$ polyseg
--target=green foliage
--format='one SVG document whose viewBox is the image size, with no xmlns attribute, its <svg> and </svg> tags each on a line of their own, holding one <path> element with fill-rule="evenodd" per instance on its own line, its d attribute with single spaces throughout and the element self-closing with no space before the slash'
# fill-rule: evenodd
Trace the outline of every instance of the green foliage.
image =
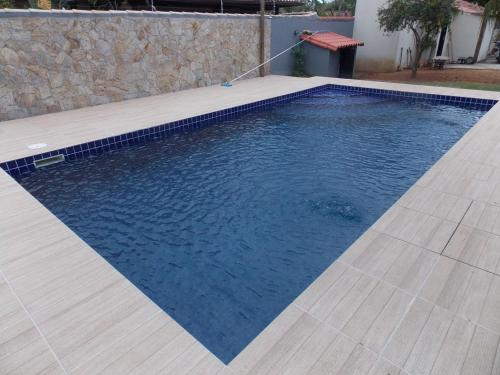
<svg viewBox="0 0 500 375">
<path fill-rule="evenodd" d="M 381 29 L 385 32 L 395 32 L 404 30 L 408 30 L 413 33 L 415 41 L 415 57 L 413 63 L 413 76 L 415 76 L 423 50 L 434 46 L 439 31 L 450 24 L 456 11 L 455 0 L 388 0 L 385 7 L 379 8 L 378 13 L 378 19 Z"/>
<path fill-rule="evenodd" d="M 118 9 L 117 8 L 117 6 L 116 6 L 114 1 L 108 0 L 87 0 L 91 9 L 100 10 Z"/>
<path fill-rule="evenodd" d="M 484 36 L 488 22 L 492 19 L 495 19 L 497 23 L 500 19 L 500 0 L 490 0 L 484 2 L 484 11 L 481 19 L 481 23 L 480 30 L 477 41 L 473 59 L 474 63 L 477 62 L 479 57 L 481 46 L 483 42 Z"/>
<path fill-rule="evenodd" d="M 482 6 L 485 6 L 487 2 L 488 4 L 489 0 L 478 0 L 476 1 L 472 1 Z"/>
<path fill-rule="evenodd" d="M 322 3 L 318 10 L 318 14 L 321 16 L 330 16 L 345 12 L 352 14 L 355 12 L 356 0 L 339 0 L 335 1 Z"/>
<path fill-rule="evenodd" d="M 378 9 L 378 17 L 379 23 L 383 31 L 388 32 L 392 32 L 406 30 L 416 31 L 422 40 L 429 41 L 429 38 L 433 40 L 437 34 L 443 27 L 447 26 L 451 23 L 455 10 L 455 0 L 389 0 L 386 7 Z"/>
<path fill-rule="evenodd" d="M 291 52 L 293 59 L 294 66 L 292 74 L 293 76 L 302 77 L 306 76 L 305 67 L 305 55 L 304 48 L 302 44 L 300 44 L 292 49 Z"/>
<path fill-rule="evenodd" d="M 352 14 L 354 14 L 356 4 L 356 0 L 341 0 L 331 1 L 309 0 L 305 0 L 305 4 L 301 6 L 282 8 L 283 13 L 292 12 L 317 12 L 321 16 L 330 16 L 338 14 L 340 12 L 346 12 Z"/>
<path fill-rule="evenodd" d="M 0 0 L 0 9 L 7 8 L 12 8 L 12 4 L 11 0 Z"/>
<path fill-rule="evenodd" d="M 485 11 L 484 12 L 483 17 L 490 18 L 495 18 L 496 20 L 500 20 L 500 0 L 490 0 L 488 1 L 484 1 L 484 4 L 480 4 L 485 7 Z"/>
</svg>

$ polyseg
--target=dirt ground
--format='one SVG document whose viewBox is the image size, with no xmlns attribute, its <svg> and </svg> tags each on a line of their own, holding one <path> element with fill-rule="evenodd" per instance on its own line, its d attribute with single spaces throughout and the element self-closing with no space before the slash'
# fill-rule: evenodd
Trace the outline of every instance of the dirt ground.
<svg viewBox="0 0 500 375">
<path fill-rule="evenodd" d="M 455 82 L 463 82 L 480 83 L 500 85 L 500 70 L 482 70 L 460 69 L 445 69 L 441 70 L 427 69 L 420 69 L 417 74 L 417 78 L 414 81 L 411 77 L 411 71 L 407 70 L 391 73 L 357 73 L 355 78 L 362 79 L 384 81 L 409 82 L 421 83 L 440 82 L 444 82 L 448 83 Z"/>
</svg>

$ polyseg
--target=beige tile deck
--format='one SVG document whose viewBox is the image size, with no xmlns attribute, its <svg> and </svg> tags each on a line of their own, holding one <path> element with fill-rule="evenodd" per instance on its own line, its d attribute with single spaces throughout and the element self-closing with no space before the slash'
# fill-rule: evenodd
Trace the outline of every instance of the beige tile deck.
<svg viewBox="0 0 500 375">
<path fill-rule="evenodd" d="M 227 366 L 223 364 L 80 239 L 4 172 L 0 171 L 0 356 L 0 374 L 94 374 L 101 373 L 237 375 L 252 374 L 500 374 L 500 127 L 500 104 L 477 124 L 389 210 Z M 318 77 L 307 79 L 271 76 L 242 82 L 230 89 L 216 86 L 66 112 L 0 123 L 0 162 L 34 154 L 27 146 L 33 143 L 48 143 L 46 151 L 143 128 L 170 121 L 288 93 L 338 80 Z M 342 80 L 342 84 L 409 91 L 499 99 L 500 94 L 444 88 Z"/>
</svg>

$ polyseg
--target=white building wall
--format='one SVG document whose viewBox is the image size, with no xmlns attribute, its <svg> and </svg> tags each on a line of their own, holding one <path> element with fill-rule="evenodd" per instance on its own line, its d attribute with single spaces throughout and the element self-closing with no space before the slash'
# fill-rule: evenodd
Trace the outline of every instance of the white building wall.
<svg viewBox="0 0 500 375">
<path fill-rule="evenodd" d="M 408 31 L 401 31 L 399 34 L 397 49 L 397 68 L 402 69 L 411 67 L 411 62 L 414 56 L 414 37 L 412 32 Z"/>
<path fill-rule="evenodd" d="M 491 46 L 491 43 L 493 40 L 495 28 L 495 19 L 494 21 L 493 19 L 489 21 L 487 26 L 485 32 L 480 51 L 478 60 L 481 61 L 485 59 L 490 51 L 489 50 Z M 474 43 L 474 47 L 475 49 L 475 45 Z"/>
<path fill-rule="evenodd" d="M 448 45 L 443 52 L 444 55 L 448 55 L 452 60 L 457 60 L 462 57 L 466 58 L 474 56 L 475 49 L 480 30 L 482 16 L 464 13 L 459 13 L 454 19 L 449 30 L 448 41 Z M 495 22 L 492 19 L 488 24 L 486 28 L 478 59 L 479 61 L 484 60 L 487 56 L 490 45 L 493 35 Z"/>
<path fill-rule="evenodd" d="M 413 34 L 407 30 L 396 33 L 384 34 L 380 29 L 377 18 L 377 10 L 385 4 L 387 0 L 357 0 L 353 37 L 365 42 L 365 45 L 357 50 L 355 70 L 366 72 L 388 72 L 395 71 L 399 68 L 410 68 L 411 58 L 415 58 L 414 41 Z M 464 13 L 459 13 L 454 18 L 450 27 L 442 54 L 456 60 L 460 57 L 466 57 L 473 56 L 480 29 L 481 16 Z M 479 57 L 480 61 L 486 58 L 494 30 L 494 21 L 488 22 Z M 435 56 L 436 48 L 424 52 L 420 63 L 426 63 Z M 439 39 L 439 34 L 437 38 L 436 44 Z"/>
<path fill-rule="evenodd" d="M 356 71 L 363 71 L 368 72 L 372 71 L 383 72 L 396 71 L 399 60 L 399 51 L 398 47 L 399 39 L 399 33 L 386 34 L 381 31 L 378 23 L 377 12 L 380 7 L 385 4 L 386 0 L 358 0 L 356 6 L 354 30 L 353 37 L 362 41 L 366 44 L 361 48 L 358 48 L 356 58 Z"/>
</svg>

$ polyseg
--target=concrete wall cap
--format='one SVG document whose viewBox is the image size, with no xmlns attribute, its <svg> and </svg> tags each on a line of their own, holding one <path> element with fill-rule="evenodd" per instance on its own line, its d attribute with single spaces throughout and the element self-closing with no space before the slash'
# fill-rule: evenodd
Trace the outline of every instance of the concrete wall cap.
<svg viewBox="0 0 500 375">
<path fill-rule="evenodd" d="M 163 12 L 155 11 L 155 12 L 144 10 L 139 11 L 129 10 L 111 10 L 107 11 L 93 10 L 71 10 L 53 9 L 49 10 L 33 9 L 15 9 L 5 8 L 0 10 L 0 17 L 24 17 L 28 16 L 35 17 L 79 17 L 83 16 L 100 17 L 114 17 L 118 16 L 125 17 L 142 17 L 175 18 L 218 18 L 225 19 L 229 18 L 236 19 L 258 19 L 260 15 L 256 14 L 212 13 L 192 12 Z M 273 17 L 266 14 L 265 19 L 270 19 Z"/>
</svg>

